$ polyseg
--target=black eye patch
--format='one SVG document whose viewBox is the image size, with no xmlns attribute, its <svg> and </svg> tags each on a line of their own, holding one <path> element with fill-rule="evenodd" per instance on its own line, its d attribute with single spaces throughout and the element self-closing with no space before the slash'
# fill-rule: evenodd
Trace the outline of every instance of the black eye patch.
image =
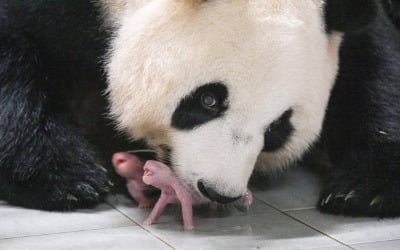
<svg viewBox="0 0 400 250">
<path fill-rule="evenodd" d="M 227 101 L 228 97 L 228 91 L 225 85 L 221 83 L 209 83 L 198 88 L 190 94 L 181 100 L 172 117 L 172 127 L 183 130 L 190 130 L 214 119 L 221 117 L 227 109 L 228 105 Z"/>
<path fill-rule="evenodd" d="M 264 147 L 262 151 L 267 152 L 273 152 L 278 150 L 283 147 L 290 137 L 294 130 L 293 126 L 290 121 L 293 111 L 290 109 L 284 113 L 268 127 L 264 135 Z"/>
</svg>

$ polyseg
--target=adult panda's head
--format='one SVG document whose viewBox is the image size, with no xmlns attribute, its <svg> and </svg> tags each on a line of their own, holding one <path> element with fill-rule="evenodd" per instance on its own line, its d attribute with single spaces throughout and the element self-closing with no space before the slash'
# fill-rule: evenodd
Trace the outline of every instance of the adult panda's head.
<svg viewBox="0 0 400 250">
<path fill-rule="evenodd" d="M 175 173 L 200 197 L 223 202 L 231 201 L 245 193 L 248 180 L 256 163 L 264 168 L 280 167 L 302 155 L 319 135 L 330 91 L 333 85 L 338 65 L 338 51 L 341 35 L 333 30 L 340 30 L 344 23 L 335 23 L 335 14 L 326 9 L 322 0 L 159 0 L 137 1 L 119 0 L 119 5 L 113 6 L 109 0 L 104 2 L 117 10 L 118 28 L 113 42 L 108 65 L 109 93 L 112 114 L 117 120 L 120 128 L 126 131 L 136 139 L 144 138 L 157 151 L 160 158 L 168 158 Z M 346 2 L 366 2 L 333 0 L 347 9 Z M 360 18 L 360 24 L 366 20 Z"/>
</svg>

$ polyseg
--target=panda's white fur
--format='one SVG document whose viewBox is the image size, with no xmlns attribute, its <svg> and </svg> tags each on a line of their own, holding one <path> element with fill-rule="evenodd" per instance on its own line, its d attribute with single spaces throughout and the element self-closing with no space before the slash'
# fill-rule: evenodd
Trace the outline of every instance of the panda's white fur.
<svg viewBox="0 0 400 250">
<path fill-rule="evenodd" d="M 100 0 L 99 2 L 100 8 L 104 10 L 105 19 L 108 24 L 112 26 L 118 26 L 120 19 L 121 21 L 121 16 L 129 9 L 133 11 L 134 11 L 139 9 L 147 3 L 151 1 L 152 0 Z"/>
<path fill-rule="evenodd" d="M 322 0 L 217 0 L 210 1 L 190 0 L 115 1 L 103 0 L 112 18 L 117 19 L 120 26 L 113 41 L 108 65 L 109 93 L 111 104 L 111 114 L 117 119 L 120 129 L 127 131 L 136 139 L 145 138 L 152 146 L 167 145 L 172 149 L 171 160 L 173 169 L 182 180 L 195 191 L 197 182 L 201 180 L 212 186 L 223 196 L 235 197 L 245 193 L 248 180 L 255 164 L 267 169 L 280 167 L 303 154 L 319 135 L 325 110 L 338 65 L 338 50 L 341 38 L 339 34 L 326 35 L 322 18 Z M 171 117 L 182 98 L 200 86 L 217 81 L 227 85 L 229 93 L 229 107 L 223 117 L 211 121 L 189 131 L 178 130 L 171 127 Z M 291 120 L 295 132 L 282 149 L 274 153 L 260 153 L 264 142 L 263 134 L 268 126 L 284 112 L 292 107 L 293 113 Z"/>
</svg>

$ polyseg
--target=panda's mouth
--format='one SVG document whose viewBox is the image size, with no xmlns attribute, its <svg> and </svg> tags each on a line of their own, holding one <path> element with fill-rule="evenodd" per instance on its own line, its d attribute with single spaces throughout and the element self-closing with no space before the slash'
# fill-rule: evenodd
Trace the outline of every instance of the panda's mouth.
<svg viewBox="0 0 400 250">
<path fill-rule="evenodd" d="M 198 189 L 202 195 L 212 201 L 217 202 L 221 204 L 225 204 L 230 203 L 237 200 L 241 198 L 243 196 L 234 197 L 230 197 L 222 195 L 216 191 L 212 188 L 205 185 L 202 181 L 198 181 L 198 185 L 197 183 Z"/>
</svg>

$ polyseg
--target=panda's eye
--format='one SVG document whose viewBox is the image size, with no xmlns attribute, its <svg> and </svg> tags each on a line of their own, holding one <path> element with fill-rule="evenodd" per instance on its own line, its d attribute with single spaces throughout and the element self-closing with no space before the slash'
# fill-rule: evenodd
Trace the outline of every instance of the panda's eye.
<svg viewBox="0 0 400 250">
<path fill-rule="evenodd" d="M 213 120 L 223 116 L 228 107 L 228 88 L 221 82 L 215 82 L 202 85 L 187 95 L 183 97 L 172 115 L 171 123 L 172 127 L 183 130 L 193 129 Z"/>
<path fill-rule="evenodd" d="M 202 94 L 201 99 L 201 103 L 203 107 L 208 108 L 213 108 L 217 105 L 217 101 L 216 97 L 213 93 L 209 92 L 205 92 L 207 93 Z"/>
</svg>

